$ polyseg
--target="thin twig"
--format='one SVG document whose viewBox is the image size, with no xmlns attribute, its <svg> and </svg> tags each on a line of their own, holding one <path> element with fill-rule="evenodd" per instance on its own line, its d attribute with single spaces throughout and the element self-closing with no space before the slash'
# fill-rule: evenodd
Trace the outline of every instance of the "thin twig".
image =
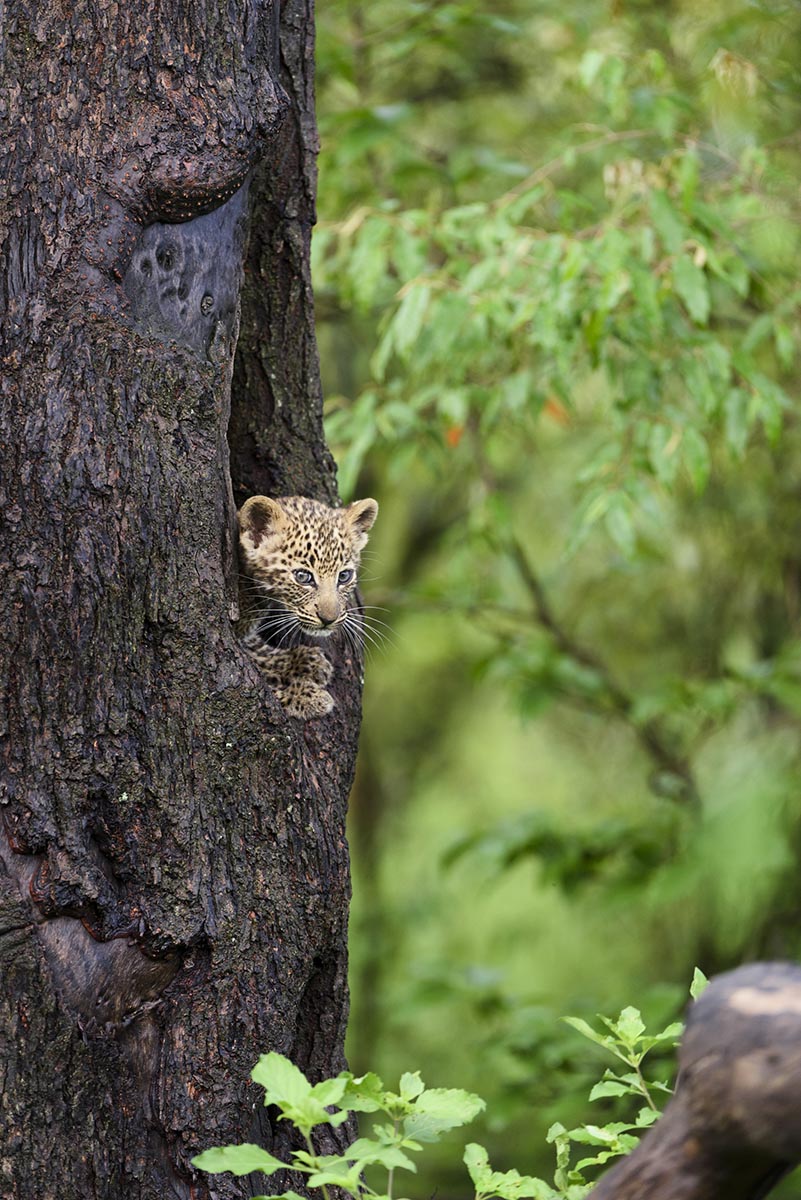
<svg viewBox="0 0 801 1200">
<path fill-rule="evenodd" d="M 615 679 L 607 665 L 592 651 L 577 641 L 567 632 L 554 615 L 543 587 L 519 541 L 513 537 L 508 544 L 508 550 L 532 602 L 534 615 L 539 625 L 548 633 L 556 647 L 565 655 L 596 673 L 603 682 L 606 698 L 614 712 L 630 726 L 641 746 L 660 770 L 676 778 L 682 785 L 673 798 L 686 802 L 697 803 L 699 797 L 692 771 L 686 760 L 674 751 L 656 717 L 642 723 L 634 718 L 634 700 Z"/>
</svg>

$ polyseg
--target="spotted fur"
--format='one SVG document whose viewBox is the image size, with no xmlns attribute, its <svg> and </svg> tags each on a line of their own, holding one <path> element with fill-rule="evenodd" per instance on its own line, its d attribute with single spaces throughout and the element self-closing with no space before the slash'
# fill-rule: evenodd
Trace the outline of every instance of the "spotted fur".
<svg viewBox="0 0 801 1200">
<path fill-rule="evenodd" d="M 306 497 L 270 498 L 258 495 L 247 501 L 238 514 L 242 570 L 240 638 L 244 648 L 259 666 L 288 714 L 306 719 L 330 713 L 335 701 L 324 686 L 331 678 L 332 666 L 320 647 L 308 643 L 308 639 L 323 640 L 353 621 L 347 603 L 356 587 L 360 555 L 379 509 L 375 500 L 365 499 L 336 510 Z"/>
</svg>

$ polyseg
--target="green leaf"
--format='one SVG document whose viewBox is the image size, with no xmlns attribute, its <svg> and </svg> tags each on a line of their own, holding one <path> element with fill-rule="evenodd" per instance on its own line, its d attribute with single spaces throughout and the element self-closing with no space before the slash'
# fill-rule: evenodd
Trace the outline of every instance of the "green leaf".
<svg viewBox="0 0 801 1200">
<path fill-rule="evenodd" d="M 346 1080 L 340 1077 L 324 1080 L 311 1088 L 311 1095 L 325 1107 L 338 1104 L 342 1098 L 346 1089 Z"/>
<path fill-rule="evenodd" d="M 690 995 L 696 1001 L 704 991 L 708 985 L 709 981 L 705 974 L 697 967 L 695 967 L 692 980 L 690 987 Z"/>
<path fill-rule="evenodd" d="M 752 322 L 741 342 L 741 348 L 749 354 L 771 335 L 773 331 L 774 318 L 772 313 L 762 313 Z"/>
<path fill-rule="evenodd" d="M 375 1073 L 371 1072 L 359 1077 L 355 1077 L 349 1072 L 341 1072 L 339 1078 L 345 1079 L 345 1090 L 339 1103 L 342 1108 L 351 1111 L 373 1112 L 382 1108 L 384 1099 L 384 1083 Z"/>
<path fill-rule="evenodd" d="M 551 1187 L 541 1179 L 521 1175 L 515 1170 L 504 1172 L 493 1171 L 489 1165 L 487 1151 L 479 1144 L 471 1143 L 466 1146 L 463 1160 L 466 1165 L 475 1189 L 477 1196 L 498 1197 L 502 1200 L 522 1200 L 527 1197 L 536 1200 L 549 1200 L 556 1195 Z"/>
<path fill-rule="evenodd" d="M 580 1172 L 591 1166 L 603 1165 L 613 1159 L 630 1153 L 638 1144 L 638 1139 L 630 1135 L 623 1136 L 610 1148 L 603 1150 L 592 1156 L 579 1160 L 576 1164 L 575 1171 Z"/>
<path fill-rule="evenodd" d="M 621 1039 L 629 1046 L 634 1046 L 645 1031 L 646 1027 L 642 1020 L 639 1010 L 629 1006 L 623 1010 L 614 1026 Z"/>
<path fill-rule="evenodd" d="M 281 1169 L 287 1169 L 287 1165 L 274 1157 L 257 1145 L 246 1143 L 210 1148 L 193 1158 L 192 1165 L 210 1173 L 230 1172 L 239 1176 L 259 1171 L 269 1175 Z"/>
<path fill-rule="evenodd" d="M 690 211 L 698 189 L 700 170 L 700 163 L 698 154 L 694 151 L 688 151 L 682 155 L 678 168 L 678 180 L 681 188 L 682 202 L 685 211 Z"/>
<path fill-rule="evenodd" d="M 424 1090 L 424 1084 L 420 1077 L 419 1071 L 412 1073 L 406 1072 L 401 1076 L 400 1083 L 400 1094 L 401 1098 L 407 1101 L 411 1101 L 420 1095 Z"/>
<path fill-rule="evenodd" d="M 353 495 L 358 475 L 365 457 L 372 448 L 376 440 L 376 427 L 370 410 L 364 409 L 362 418 L 355 435 L 339 458 L 338 473 L 338 482 L 343 499 L 348 499 Z"/>
<path fill-rule="evenodd" d="M 370 368 L 376 380 L 383 381 L 385 377 L 393 349 L 393 332 L 391 324 L 384 332 L 370 360 Z"/>
<path fill-rule="evenodd" d="M 579 66 L 579 77 L 585 89 L 589 89 L 600 71 L 606 60 L 606 55 L 602 52 L 596 49 L 590 49 L 585 52 L 580 61 Z"/>
<path fill-rule="evenodd" d="M 672 1023 L 668 1026 L 660 1033 L 654 1036 L 650 1040 L 655 1044 L 659 1042 L 671 1042 L 675 1044 L 681 1036 L 683 1032 L 684 1026 L 680 1020 Z"/>
<path fill-rule="evenodd" d="M 404 1133 L 407 1137 L 416 1138 L 424 1142 L 436 1141 L 441 1133 L 468 1123 L 486 1106 L 480 1097 L 459 1089 L 430 1089 L 423 1092 L 416 1101 L 413 1112 L 403 1122 Z"/>
<path fill-rule="evenodd" d="M 563 1021 L 575 1029 L 587 1039 L 607 1049 L 611 1047 L 613 1043 L 611 1038 L 607 1035 L 599 1034 L 583 1019 L 574 1017 L 567 1016 L 562 1018 Z"/>
<path fill-rule="evenodd" d="M 423 270 L 426 258 L 428 239 L 412 231 L 401 224 L 396 223 L 393 227 L 392 259 L 397 269 L 398 275 L 402 280 L 408 280 L 419 274 Z"/>
<path fill-rule="evenodd" d="M 664 316 L 661 303 L 659 282 L 653 275 L 650 269 L 643 270 L 635 265 L 632 269 L 632 288 L 638 313 L 643 317 L 648 327 L 649 335 L 655 339 L 661 336 L 664 322 Z"/>
<path fill-rule="evenodd" d="M 358 1139 L 348 1147 L 344 1157 L 350 1160 L 359 1162 L 363 1167 L 369 1165 L 381 1165 L 387 1168 L 399 1167 L 413 1172 L 417 1171 L 416 1164 L 396 1145 L 388 1145 L 384 1142 L 364 1137 Z"/>
<path fill-rule="evenodd" d="M 252 1078 L 265 1089 L 264 1104 L 277 1106 L 281 1110 L 282 1118 L 292 1121 L 305 1136 L 316 1125 L 324 1123 L 336 1127 L 348 1118 L 345 1111 L 330 1113 L 325 1110 L 334 1102 L 330 1097 L 343 1094 L 346 1087 L 346 1080 L 329 1080 L 317 1085 L 313 1088 L 301 1071 L 285 1056 L 272 1052 L 261 1057 L 251 1073 Z"/>
<path fill-rule="evenodd" d="M 743 388 L 733 388 L 728 393 L 724 401 L 725 429 L 726 442 L 736 458 L 742 458 L 745 452 L 750 427 L 749 416 L 749 395 Z"/>
<path fill-rule="evenodd" d="M 675 290 L 686 306 L 692 320 L 698 325 L 707 325 L 710 309 L 710 299 L 707 280 L 704 272 L 688 255 L 681 255 L 674 260 L 672 275 Z"/>
<path fill-rule="evenodd" d="M 685 236 L 685 228 L 675 211 L 665 191 L 654 190 L 649 193 L 649 205 L 652 219 L 665 248 L 671 254 L 676 255 L 680 253 Z"/>
<path fill-rule="evenodd" d="M 749 411 L 759 418 L 770 441 L 776 443 L 782 431 L 785 412 L 793 406 L 784 390 L 770 378 L 760 371 L 752 370 L 747 375 L 754 389 Z"/>
<path fill-rule="evenodd" d="M 662 483 L 669 485 L 673 483 L 676 476 L 678 461 L 677 451 L 680 439 L 676 431 L 666 424 L 662 423 L 654 423 L 650 428 L 648 440 L 648 455 L 649 461 L 657 477 Z"/>
<path fill-rule="evenodd" d="M 251 1078 L 265 1089 L 265 1104 L 274 1104 L 281 1107 L 286 1103 L 299 1105 L 312 1091 L 311 1085 L 297 1066 L 284 1056 L 275 1052 L 271 1052 L 261 1056 L 251 1072 Z"/>
<path fill-rule="evenodd" d="M 728 378 L 721 380 L 719 369 L 719 361 L 714 352 L 719 348 L 715 343 L 705 345 L 703 357 L 685 358 L 681 365 L 681 373 L 685 381 L 689 399 L 694 410 L 700 409 L 704 416 L 710 417 L 716 414 L 720 408 L 723 392 L 728 383 Z"/>
<path fill-rule="evenodd" d="M 793 365 L 796 354 L 796 338 L 791 328 L 784 323 L 777 320 L 774 326 L 774 339 L 776 352 L 782 367 L 789 370 Z"/>
<path fill-rule="evenodd" d="M 396 352 L 402 357 L 406 357 L 419 337 L 431 295 L 431 288 L 423 283 L 410 286 L 403 297 L 391 324 L 392 338 Z"/>
<path fill-rule="evenodd" d="M 348 1166 L 343 1158 L 339 1163 L 330 1165 L 309 1175 L 307 1183 L 310 1188 L 331 1186 L 342 1188 L 353 1196 L 358 1196 L 361 1180 L 362 1166 L 358 1163 L 352 1166 Z"/>
<path fill-rule="evenodd" d="M 571 1140 L 579 1144 L 607 1146 L 619 1143 L 622 1134 L 631 1127 L 627 1124 L 622 1122 L 613 1122 L 603 1126 L 589 1124 L 569 1131 Z"/>
<path fill-rule="evenodd" d="M 485 1148 L 479 1144 L 473 1143 L 468 1143 L 465 1148 L 463 1159 L 477 1193 L 484 1192 L 492 1174 L 488 1159 L 488 1154 Z"/>
<path fill-rule="evenodd" d="M 653 1109 L 644 1107 L 639 1110 L 635 1123 L 637 1128 L 648 1128 L 658 1120 L 661 1114 Z"/>
<path fill-rule="evenodd" d="M 503 1200 L 523 1200 L 523 1198 L 533 1198 L 533 1200 L 549 1200 L 557 1195 L 549 1185 L 539 1178 L 520 1175 L 515 1169 L 505 1172 L 493 1172 L 491 1179 L 492 1196 L 496 1196 Z"/>
<path fill-rule="evenodd" d="M 598 1083 L 593 1086 L 589 1095 L 590 1101 L 613 1096 L 617 1097 L 625 1095 L 631 1095 L 633 1091 L 632 1087 L 623 1083 L 612 1080 L 606 1080 Z"/>
<path fill-rule="evenodd" d="M 356 306 L 362 311 L 367 311 L 375 299 L 379 286 L 387 276 L 388 240 L 390 229 L 385 220 L 373 218 L 363 224 L 357 236 L 351 253 L 348 258 L 348 270 Z"/>
<path fill-rule="evenodd" d="M 630 1072 L 619 1074 L 606 1070 L 604 1077 L 606 1079 L 611 1079 L 627 1086 L 629 1092 L 633 1094 L 636 1093 L 641 1095 L 640 1078 L 636 1072 Z"/>
<path fill-rule="evenodd" d="M 690 426 L 684 429 L 681 446 L 683 459 L 686 465 L 696 492 L 702 492 L 708 480 L 710 471 L 710 458 L 708 445 L 705 438 L 694 427 Z"/>
</svg>

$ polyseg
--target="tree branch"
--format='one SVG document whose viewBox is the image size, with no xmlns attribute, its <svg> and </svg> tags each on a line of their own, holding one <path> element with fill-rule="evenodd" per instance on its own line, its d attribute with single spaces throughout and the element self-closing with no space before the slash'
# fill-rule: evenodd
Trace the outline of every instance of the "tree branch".
<svg viewBox="0 0 801 1200">
<path fill-rule="evenodd" d="M 659 794 L 683 802 L 698 803 L 698 793 L 691 769 L 685 758 L 677 753 L 658 720 L 638 721 L 634 714 L 635 706 L 633 697 L 617 682 L 609 668 L 597 654 L 579 642 L 565 630 L 553 613 L 541 581 L 534 571 L 523 547 L 516 538 L 511 538 L 507 545 L 508 552 L 529 595 L 536 621 L 550 637 L 553 643 L 563 654 L 593 671 L 602 680 L 606 702 L 613 712 L 631 728 L 640 745 L 658 769 L 658 774 L 650 780 L 652 788 Z M 675 786 L 670 786 L 664 776 Z"/>
</svg>

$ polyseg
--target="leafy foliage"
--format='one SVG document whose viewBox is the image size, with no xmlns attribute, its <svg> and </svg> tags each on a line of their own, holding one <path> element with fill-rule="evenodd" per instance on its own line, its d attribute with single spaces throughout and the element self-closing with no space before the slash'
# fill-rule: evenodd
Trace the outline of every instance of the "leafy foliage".
<svg viewBox="0 0 801 1200">
<path fill-rule="evenodd" d="M 284 1163 L 254 1145 L 246 1144 L 212 1148 L 193 1158 L 193 1166 L 214 1173 L 230 1171 L 238 1175 L 259 1171 L 269 1176 L 286 1169 L 307 1176 L 307 1186 L 326 1195 L 329 1187 L 341 1188 L 354 1197 L 381 1195 L 391 1197 L 395 1169 L 417 1170 L 409 1154 L 421 1151 L 423 1143 L 436 1142 L 442 1134 L 471 1121 L 485 1105 L 477 1096 L 458 1089 L 427 1089 L 418 1072 L 403 1074 L 397 1093 L 386 1090 L 380 1078 L 373 1073 L 357 1078 L 347 1071 L 312 1086 L 295 1064 L 275 1051 L 261 1057 L 252 1072 L 252 1079 L 264 1088 L 264 1104 L 277 1107 L 281 1119 L 290 1121 L 305 1141 L 306 1149 L 293 1151 L 290 1162 Z M 352 1112 L 381 1115 L 389 1120 L 373 1123 L 372 1137 L 363 1136 L 353 1141 L 342 1155 L 317 1155 L 310 1135 L 318 1125 L 340 1126 Z M 386 1186 L 377 1193 L 364 1182 L 363 1174 L 382 1167 L 387 1173 Z M 294 1200 L 298 1193 L 285 1190 L 279 1200 Z"/>
<path fill-rule="evenodd" d="M 733 487 L 746 455 L 790 456 L 797 472 L 793 410 L 801 293 L 792 264 L 798 243 L 788 157 L 799 108 L 789 92 L 797 71 L 779 36 L 796 18 L 789 8 L 748 4 L 713 6 L 690 26 L 666 15 L 596 25 L 592 6 L 576 3 L 572 25 L 551 5 L 533 20 L 525 5 L 509 1 L 489 14 L 464 4 L 369 6 L 341 3 L 322 20 L 323 126 L 331 141 L 322 165 L 325 212 L 314 242 L 316 291 L 369 349 L 352 392 L 330 399 L 327 430 L 339 456 L 341 489 L 349 495 L 366 460 L 385 464 L 389 484 L 412 471 L 448 511 L 455 539 L 443 538 L 444 570 L 414 598 L 481 621 L 492 642 L 482 669 L 509 688 L 528 715 L 558 699 L 628 726 L 650 763 L 649 784 L 668 800 L 698 801 L 693 760 L 712 734 L 769 693 L 774 696 L 779 659 L 754 647 L 754 662 L 733 665 L 716 630 L 704 666 L 676 661 L 651 685 L 636 668 L 631 683 L 590 643 L 575 636 L 564 614 L 585 577 L 627 563 L 636 587 L 671 571 L 670 547 L 683 536 L 682 517 L 710 487 Z M 454 104 L 468 102 L 456 65 L 460 53 L 487 80 L 512 136 L 523 129 L 498 81 L 512 79 L 530 101 L 520 49 L 551 42 L 562 123 L 531 122 L 543 145 L 530 130 L 514 158 L 450 132 Z M 566 447 L 580 445 L 582 461 L 553 515 L 558 548 L 531 543 L 531 464 Z M 667 627 L 693 616 L 668 611 L 640 652 L 651 655 Z M 487 38 L 497 59 L 493 70 L 471 40 Z M 405 56 L 414 45 L 416 66 L 410 79 Z"/>
<path fill-rule="evenodd" d="M 289 1059 L 274 1052 L 262 1056 L 251 1075 L 264 1089 L 264 1103 L 276 1106 L 282 1119 L 290 1121 L 306 1142 L 307 1150 L 295 1150 L 286 1164 L 251 1143 L 209 1149 L 192 1159 L 194 1167 L 213 1173 L 229 1171 L 238 1176 L 258 1171 L 268 1176 L 287 1169 L 305 1176 L 309 1189 L 339 1187 L 356 1200 L 369 1196 L 392 1200 L 395 1169 L 416 1172 L 415 1162 L 409 1157 L 447 1132 L 471 1122 L 485 1106 L 481 1098 L 460 1089 L 426 1088 L 418 1072 L 403 1073 L 397 1093 L 386 1090 L 380 1078 L 373 1073 L 357 1078 L 347 1071 L 313 1086 Z M 589 1095 L 591 1101 L 625 1097 L 647 1102 L 631 1122 L 614 1121 L 603 1125 L 589 1124 L 570 1130 L 559 1124 L 552 1126 L 547 1139 L 556 1149 L 557 1165 L 553 1184 L 512 1170 L 493 1171 L 485 1147 L 472 1142 L 465 1147 L 464 1160 L 478 1200 L 525 1200 L 579 1200 L 589 1191 L 588 1169 L 601 1167 L 614 1158 L 628 1153 L 659 1114 L 653 1092 L 670 1093 L 670 1089 L 657 1081 L 647 1082 L 641 1069 L 645 1056 L 657 1046 L 675 1047 L 683 1026 L 675 1022 L 657 1034 L 649 1035 L 637 1009 L 627 1007 L 616 1020 L 601 1018 L 607 1032 L 599 1033 L 582 1019 L 565 1018 L 585 1038 L 612 1054 L 630 1070 L 620 1074 L 607 1070 Z M 311 1140 L 312 1129 L 322 1124 L 342 1125 L 352 1111 L 372 1116 L 371 1135 L 355 1139 L 341 1155 L 317 1155 Z M 377 1191 L 366 1181 L 378 1168 L 387 1172 Z M 262 1200 L 297 1200 L 298 1193 L 290 1190 Z M 591 1148 L 571 1166 L 574 1146 Z M 697 996 L 704 977 L 697 971 L 692 990 Z"/>
<path fill-rule="evenodd" d="M 507 450 L 511 435 L 522 453 L 535 444 L 543 414 L 567 423 L 580 419 L 588 406 L 602 410 L 604 434 L 581 481 L 575 540 L 600 523 L 623 553 L 632 554 L 642 517 L 654 509 L 654 496 L 684 477 L 700 492 L 707 482 L 717 446 L 740 459 L 755 429 L 776 440 L 791 402 L 779 379 L 790 371 L 797 353 L 799 292 L 793 271 L 781 268 L 763 238 L 766 205 L 783 236 L 794 241 L 790 199 L 782 190 L 781 151 L 772 154 L 754 138 L 769 121 L 756 66 L 736 54 L 717 55 L 707 73 L 719 103 L 733 102 L 743 91 L 755 104 L 739 115 L 744 123 L 739 139 L 708 134 L 708 100 L 687 96 L 663 49 L 635 55 L 632 34 L 622 23 L 623 45 L 617 53 L 594 45 L 579 53 L 570 87 L 574 108 L 590 107 L 593 124 L 569 129 L 558 154 L 532 168 L 518 161 L 513 172 L 524 177 L 490 197 L 481 197 L 472 177 L 449 205 L 429 192 L 425 204 L 398 204 L 384 179 L 380 198 L 323 224 L 315 239 L 317 287 L 346 310 L 379 317 L 379 336 L 370 360 L 370 380 L 352 404 L 338 406 L 328 424 L 340 454 L 342 488 L 349 493 L 364 456 L 381 444 L 425 446 L 432 470 L 458 471 L 476 459 L 487 460 L 487 439 Z M 394 110 L 372 118 L 388 122 L 382 153 L 410 148 L 395 126 L 402 114 Z M 352 133 L 339 119 L 334 175 L 353 159 Z M 430 23 L 467 21 L 464 5 L 439 5 Z M 359 43 L 374 45 L 382 29 L 379 5 Z M 423 37 L 419 6 L 407 5 L 408 37 Z M 521 11 L 510 23 L 508 37 L 526 33 Z M 399 51 L 390 27 L 384 54 Z M 509 177 L 489 169 L 487 183 Z M 501 469 L 520 467 L 517 455 Z"/>
<path fill-rule="evenodd" d="M 314 236 L 314 269 L 329 430 L 345 495 L 359 488 L 383 501 L 369 601 L 390 610 L 396 641 L 368 665 L 364 750 L 352 825 L 357 869 L 352 1056 L 394 1072 L 409 1049 L 444 1077 L 468 1075 L 495 1113 L 490 1159 L 512 1159 L 524 1111 L 572 1129 L 582 1077 L 566 1043 L 543 1033 L 552 1013 L 617 1006 L 633 988 L 661 1015 L 658 985 L 677 983 L 698 958 L 711 969 L 750 957 L 798 954 L 801 752 L 798 359 L 799 8 L 779 0 L 598 4 L 585 0 L 493 3 L 330 0 L 319 12 L 320 224 Z M 455 1010 L 465 1036 L 450 1038 Z"/>
</svg>

